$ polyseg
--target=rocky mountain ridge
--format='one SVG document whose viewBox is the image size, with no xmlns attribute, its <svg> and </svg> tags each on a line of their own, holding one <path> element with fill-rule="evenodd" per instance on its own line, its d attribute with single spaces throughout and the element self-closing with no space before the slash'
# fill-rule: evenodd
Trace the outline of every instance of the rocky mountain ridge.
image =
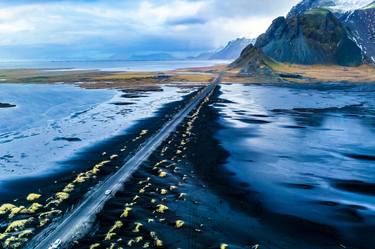
<svg viewBox="0 0 375 249">
<path fill-rule="evenodd" d="M 355 42 L 350 39 L 346 30 L 340 22 L 330 11 L 322 9 L 314 9 L 298 15 L 285 18 L 281 17 L 275 19 L 265 34 L 258 37 L 255 46 L 259 48 L 269 57 L 277 61 L 298 64 L 312 65 L 313 64 L 335 64 L 345 66 L 359 66 L 362 62 L 362 56 L 361 51 Z"/>
<path fill-rule="evenodd" d="M 352 40 L 356 42 L 358 46 L 362 49 L 364 55 L 375 64 L 375 1 L 371 0 L 304 0 L 292 8 L 288 15 L 290 17 L 298 15 L 315 8 L 322 8 L 330 10 L 340 21 L 348 31 Z"/>
</svg>

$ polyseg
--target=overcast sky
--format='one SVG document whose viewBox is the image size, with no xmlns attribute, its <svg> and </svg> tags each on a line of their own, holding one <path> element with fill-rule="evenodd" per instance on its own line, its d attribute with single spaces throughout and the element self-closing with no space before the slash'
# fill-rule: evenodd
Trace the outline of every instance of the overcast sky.
<svg viewBox="0 0 375 249">
<path fill-rule="evenodd" d="M 227 41 L 239 37 L 246 37 L 253 38 L 264 32 L 274 18 L 281 15 L 285 15 L 298 0 L 164 0 L 130 0 L 126 1 L 114 0 L 78 0 L 74 1 L 2 0 L 0 4 L 0 58 L 9 56 L 9 53 L 18 54 L 33 54 L 32 49 L 39 52 L 43 51 L 52 55 L 64 52 L 97 56 L 107 56 L 114 53 L 169 52 L 177 54 L 195 53 L 207 50 L 211 50 L 224 45 Z"/>
</svg>

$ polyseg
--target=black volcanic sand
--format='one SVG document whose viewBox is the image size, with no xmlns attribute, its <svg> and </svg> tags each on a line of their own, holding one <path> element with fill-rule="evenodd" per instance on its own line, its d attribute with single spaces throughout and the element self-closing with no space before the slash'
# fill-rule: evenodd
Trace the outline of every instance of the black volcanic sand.
<svg viewBox="0 0 375 249">
<path fill-rule="evenodd" d="M 154 116 L 140 121 L 131 128 L 127 130 L 125 134 L 117 136 L 97 144 L 78 153 L 75 157 L 68 161 L 60 163 L 64 171 L 49 175 L 31 178 L 14 180 L 9 182 L 5 182 L 0 190 L 0 248 L 20 248 L 31 236 L 36 234 L 43 228 L 52 222 L 58 222 L 60 217 L 68 210 L 72 209 L 92 187 L 105 179 L 120 167 L 127 158 L 145 141 L 160 128 L 173 115 L 179 111 L 196 94 L 195 92 L 186 96 L 183 100 L 170 103 L 161 108 Z M 25 198 L 31 193 L 41 195 L 28 200 Z M 80 138 L 56 138 L 73 142 Z M 15 227 L 11 225 L 16 225 L 19 220 L 26 223 Z"/>
<path fill-rule="evenodd" d="M 10 108 L 15 107 L 17 106 L 12 104 L 6 103 L 0 103 L 0 108 Z"/>
<path fill-rule="evenodd" d="M 290 216 L 274 214 L 265 209 L 256 193 L 250 190 L 248 184 L 235 181 L 233 177 L 234 173 L 226 171 L 222 166 L 228 155 L 213 137 L 215 130 L 220 129 L 217 122 L 217 113 L 209 105 L 222 101 L 218 97 L 218 90 L 208 103 L 203 104 L 186 122 L 184 126 L 180 127 L 141 167 L 124 186 L 122 191 L 106 204 L 103 210 L 99 215 L 90 233 L 72 247 L 77 249 L 84 248 L 210 248 L 231 248 L 272 248 L 315 249 L 352 248 L 343 245 L 334 230 L 328 227 Z M 183 221 L 182 227 L 177 227 L 178 221 Z M 161 212 L 160 207 L 169 208 Z M 300 188 L 306 186 L 294 186 Z"/>
</svg>

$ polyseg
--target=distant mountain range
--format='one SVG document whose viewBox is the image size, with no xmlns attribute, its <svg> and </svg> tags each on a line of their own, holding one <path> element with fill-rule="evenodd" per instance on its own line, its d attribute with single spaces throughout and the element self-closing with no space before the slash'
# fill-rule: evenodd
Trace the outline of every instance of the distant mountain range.
<svg viewBox="0 0 375 249">
<path fill-rule="evenodd" d="M 240 38 L 236 39 L 228 42 L 226 46 L 225 47 L 212 52 L 206 52 L 199 55 L 195 57 L 191 57 L 192 59 L 213 60 L 233 60 L 239 57 L 242 50 L 250 44 L 254 44 L 256 40 L 257 39 Z"/>
<path fill-rule="evenodd" d="M 250 45 L 243 50 L 240 56 L 231 66 L 236 67 L 242 67 L 242 72 L 248 72 L 257 69 L 267 70 L 270 63 L 281 62 L 310 65 L 315 64 L 333 64 L 345 66 L 357 66 L 363 63 L 370 62 L 375 62 L 375 2 L 363 0 L 304 0 L 291 9 L 287 17 L 280 17 L 274 20 L 266 32 L 257 38 L 255 45 Z"/>
<path fill-rule="evenodd" d="M 238 38 L 228 42 L 226 46 L 222 48 L 218 49 L 214 51 L 206 52 L 202 53 L 197 56 L 184 58 L 185 57 L 176 57 L 168 53 L 164 53 L 134 54 L 127 57 L 120 55 L 115 55 L 110 58 L 113 59 L 123 59 L 133 61 L 160 61 L 183 60 L 233 60 L 239 57 L 240 54 L 243 49 L 250 44 L 254 44 L 256 39 Z"/>
<path fill-rule="evenodd" d="M 131 56 L 127 58 L 127 60 L 134 61 L 164 61 L 179 60 L 179 59 L 167 53 L 152 53 L 150 54 L 139 54 L 131 55 Z"/>
</svg>

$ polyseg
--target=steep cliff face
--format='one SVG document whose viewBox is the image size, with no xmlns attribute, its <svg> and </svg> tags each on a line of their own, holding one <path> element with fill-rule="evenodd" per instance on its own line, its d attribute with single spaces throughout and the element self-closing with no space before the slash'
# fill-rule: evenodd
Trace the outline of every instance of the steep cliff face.
<svg viewBox="0 0 375 249">
<path fill-rule="evenodd" d="M 363 8 L 350 12 L 345 13 L 340 17 L 340 21 L 344 24 L 352 36 L 352 39 L 355 40 L 358 45 L 362 50 L 365 56 L 369 59 L 375 64 L 375 1 L 373 3 Z"/>
<path fill-rule="evenodd" d="M 375 1 L 371 0 L 303 0 L 289 11 L 288 17 L 296 16 L 314 8 L 324 8 L 330 10 L 340 21 L 349 32 L 351 39 L 355 41 L 362 50 L 364 55 L 375 64 Z"/>
<path fill-rule="evenodd" d="M 336 64 L 346 66 L 357 66 L 362 64 L 363 59 L 361 50 L 354 41 L 351 40 L 346 30 L 340 22 L 330 11 L 323 9 L 313 9 L 298 15 L 286 18 L 282 17 L 276 18 L 265 34 L 261 35 L 257 40 L 255 46 L 263 51 L 265 55 L 280 62 L 284 62 L 309 65 L 312 64 Z"/>
</svg>

